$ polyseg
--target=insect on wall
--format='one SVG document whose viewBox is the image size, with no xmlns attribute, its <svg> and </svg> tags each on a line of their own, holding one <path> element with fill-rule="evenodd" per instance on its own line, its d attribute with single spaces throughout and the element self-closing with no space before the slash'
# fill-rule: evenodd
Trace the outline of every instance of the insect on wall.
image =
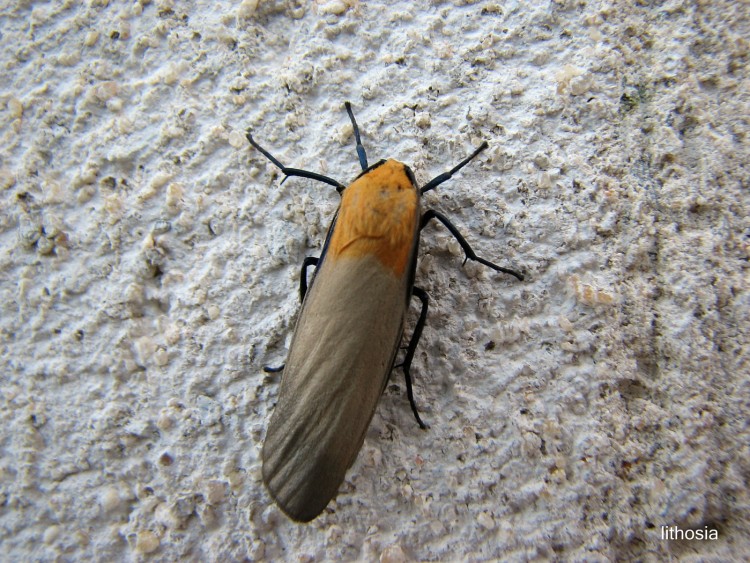
<svg viewBox="0 0 750 563">
<path fill-rule="evenodd" d="M 442 213 L 431 209 L 423 211 L 421 196 L 445 182 L 489 147 L 486 141 L 455 166 L 419 188 L 410 167 L 391 158 L 369 165 L 350 103 L 344 105 L 351 121 L 362 171 L 348 186 L 319 173 L 286 167 L 247 133 L 249 142 L 288 177 L 295 176 L 312 179 L 334 186 L 342 197 L 319 257 L 308 257 L 303 261 L 299 288 L 302 305 L 282 375 L 278 400 L 268 425 L 262 453 L 262 471 L 265 485 L 278 506 L 293 520 L 307 522 L 317 517 L 334 497 L 363 444 L 365 434 L 393 367 L 403 369 L 409 403 L 420 428 L 428 428 L 419 415 L 413 392 L 410 369 L 427 316 L 429 298 L 425 291 L 414 285 L 420 232 L 433 219 L 443 224 L 455 238 L 469 259 L 523 281 L 522 274 L 478 257 L 456 227 Z M 413 297 L 421 304 L 419 316 L 402 360 L 394 366 L 402 339 L 405 315 Z M 314 271 L 308 283 L 308 270 L 314 266 Z"/>
</svg>

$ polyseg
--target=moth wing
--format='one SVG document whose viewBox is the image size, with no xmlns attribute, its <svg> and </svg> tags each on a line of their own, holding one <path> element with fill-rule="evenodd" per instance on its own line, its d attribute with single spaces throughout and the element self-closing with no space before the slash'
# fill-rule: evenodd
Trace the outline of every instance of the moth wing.
<svg viewBox="0 0 750 563">
<path fill-rule="evenodd" d="M 316 517 L 336 494 L 347 470 L 355 460 L 387 380 L 400 342 L 406 305 L 407 283 L 405 276 L 397 277 L 372 256 L 353 258 L 342 257 L 322 263 L 309 291 L 299 318 L 282 378 L 278 401 L 270 421 L 262 452 L 264 481 L 271 495 L 286 514 L 297 521 L 309 521 Z"/>
</svg>

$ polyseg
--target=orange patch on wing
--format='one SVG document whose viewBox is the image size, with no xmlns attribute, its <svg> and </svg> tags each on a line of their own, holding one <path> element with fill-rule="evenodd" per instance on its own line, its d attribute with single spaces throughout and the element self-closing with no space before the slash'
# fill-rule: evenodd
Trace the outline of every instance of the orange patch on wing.
<svg viewBox="0 0 750 563">
<path fill-rule="evenodd" d="M 389 160 L 356 180 L 344 190 L 336 224 L 328 249 L 329 258 L 374 256 L 397 276 L 403 276 L 409 261 L 419 220 L 419 194 L 406 173 L 404 165 L 394 160 Z"/>
</svg>

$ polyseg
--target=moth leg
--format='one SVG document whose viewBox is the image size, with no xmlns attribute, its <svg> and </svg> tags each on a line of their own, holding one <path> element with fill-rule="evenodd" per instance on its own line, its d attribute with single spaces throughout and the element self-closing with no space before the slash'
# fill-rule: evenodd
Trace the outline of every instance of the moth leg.
<svg viewBox="0 0 750 563">
<path fill-rule="evenodd" d="M 404 360 L 398 367 L 402 367 L 405 377 L 407 393 L 411 408 L 420 428 L 427 429 L 428 427 L 421 419 L 415 402 L 410 371 L 411 364 L 426 320 L 427 315 L 429 298 L 427 293 L 419 287 L 412 287 L 412 296 L 418 297 L 422 304 L 420 315 L 409 343 Z"/>
<path fill-rule="evenodd" d="M 489 144 L 485 141 L 470 155 L 449 171 L 442 173 L 431 180 L 420 189 L 420 193 L 423 194 L 435 188 L 446 181 L 450 179 L 453 175 L 470 162 L 481 152 L 488 148 Z"/>
<path fill-rule="evenodd" d="M 318 257 L 306 257 L 303 262 L 300 274 L 300 301 L 303 301 L 308 288 L 307 275 L 307 269 L 311 266 L 317 266 L 319 259 Z M 262 367 L 265 373 L 277 373 L 283 371 L 285 364 L 277 367 L 267 366 Z"/>
<path fill-rule="evenodd" d="M 310 266 L 317 266 L 319 262 L 319 257 L 306 257 L 303 262 L 300 275 L 300 301 L 303 302 L 308 288 L 307 271 Z"/>
<path fill-rule="evenodd" d="M 356 149 L 362 170 L 364 171 L 368 168 L 368 164 L 365 150 L 361 142 L 359 129 L 354 117 L 350 102 L 345 102 L 345 107 L 352 123 L 356 144 Z"/>
<path fill-rule="evenodd" d="M 423 215 L 421 219 L 420 230 L 424 228 L 431 219 L 437 219 L 448 229 L 458 242 L 466 254 L 466 257 L 463 263 L 470 259 L 474 261 L 478 262 L 495 270 L 501 272 L 515 276 L 518 280 L 523 281 L 524 276 L 516 271 L 496 265 L 484 259 L 477 256 L 468 243 L 455 226 L 442 214 L 433 210 L 428 210 Z"/>
<path fill-rule="evenodd" d="M 281 170 L 285 177 L 282 183 L 290 176 L 295 176 L 307 178 L 323 182 L 335 187 L 339 193 L 343 192 L 345 186 L 333 179 L 323 175 L 308 171 L 286 167 L 282 163 L 256 142 L 253 138 L 250 129 L 246 133 L 246 137 L 252 146 L 258 150 L 270 161 Z"/>
</svg>

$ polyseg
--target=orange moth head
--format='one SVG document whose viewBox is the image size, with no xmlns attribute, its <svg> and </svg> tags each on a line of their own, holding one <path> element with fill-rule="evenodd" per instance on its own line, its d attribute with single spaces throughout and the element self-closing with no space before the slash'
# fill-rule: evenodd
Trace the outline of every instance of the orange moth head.
<svg viewBox="0 0 750 563">
<path fill-rule="evenodd" d="M 410 260 L 419 226 L 419 203 L 420 195 L 412 172 L 407 166 L 390 158 L 373 166 L 364 172 L 351 184 L 344 191 L 329 249 L 329 258 L 335 259 L 343 257 L 360 258 L 371 255 L 375 257 L 398 277 L 403 275 Z"/>
</svg>

